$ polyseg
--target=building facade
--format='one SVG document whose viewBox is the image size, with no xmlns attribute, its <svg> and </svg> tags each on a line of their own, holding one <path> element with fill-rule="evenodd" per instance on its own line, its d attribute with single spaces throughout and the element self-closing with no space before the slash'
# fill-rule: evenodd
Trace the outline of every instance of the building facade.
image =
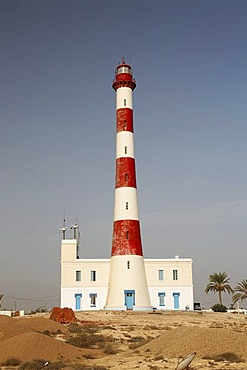
<svg viewBox="0 0 247 370">
<path fill-rule="evenodd" d="M 107 309 L 107 302 L 110 268 L 111 259 L 83 259 L 77 258 L 77 239 L 63 239 L 61 245 L 61 307 L 68 307 L 74 310 L 100 310 Z M 192 259 L 175 257 L 170 259 L 144 259 L 144 263 L 148 288 L 152 309 L 165 310 L 180 310 L 193 309 L 193 294 Z M 135 300 L 131 304 L 128 300 L 128 288 L 122 295 L 122 304 L 120 309 L 131 309 L 135 310 Z"/>
</svg>

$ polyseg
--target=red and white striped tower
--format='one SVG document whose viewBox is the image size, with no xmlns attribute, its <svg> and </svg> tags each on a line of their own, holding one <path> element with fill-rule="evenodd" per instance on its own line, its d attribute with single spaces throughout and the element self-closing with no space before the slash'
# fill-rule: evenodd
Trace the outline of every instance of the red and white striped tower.
<svg viewBox="0 0 247 370">
<path fill-rule="evenodd" d="M 136 86 L 132 73 L 131 67 L 123 61 L 116 69 L 115 76 L 112 87 L 116 92 L 116 174 L 114 218 L 112 247 L 110 271 L 109 283 L 106 309 L 119 310 L 129 309 L 138 310 L 148 310 L 152 309 L 150 301 L 143 258 L 139 218 L 138 209 L 134 149 L 133 111 L 132 102 L 132 92 Z"/>
</svg>

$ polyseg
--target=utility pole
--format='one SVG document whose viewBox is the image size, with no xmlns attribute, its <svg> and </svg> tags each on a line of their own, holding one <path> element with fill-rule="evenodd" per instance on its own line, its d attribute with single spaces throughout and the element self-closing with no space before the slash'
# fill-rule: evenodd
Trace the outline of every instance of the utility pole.
<svg viewBox="0 0 247 370">
<path fill-rule="evenodd" d="M 1 301 L 3 297 L 3 293 L 2 296 L 0 293 L 0 310 L 1 308 Z"/>
</svg>

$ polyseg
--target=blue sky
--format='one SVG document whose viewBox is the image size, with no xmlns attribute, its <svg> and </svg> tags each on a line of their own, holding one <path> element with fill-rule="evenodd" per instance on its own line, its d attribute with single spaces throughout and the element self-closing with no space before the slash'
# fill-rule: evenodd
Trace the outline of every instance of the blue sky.
<svg viewBox="0 0 247 370">
<path fill-rule="evenodd" d="M 247 5 L 246 0 L 167 0 L 157 1 L 135 0 L 124 2 L 117 0 L 1 0 L 0 5 L 0 79 L 1 83 L 0 94 L 0 155 L 1 159 L 0 226 L 1 236 L 0 293 L 4 294 L 3 307 L 33 308 L 45 305 L 49 307 L 59 304 L 60 248 L 59 228 L 65 215 L 68 227 L 77 220 L 81 231 L 80 256 L 85 257 L 110 257 L 113 211 L 115 163 L 115 93 L 111 86 L 115 68 L 123 57 L 132 65 L 137 84 L 134 94 L 135 147 L 137 171 L 139 206 L 144 254 L 146 258 L 159 257 L 191 257 L 193 261 L 195 299 L 207 307 L 216 302 L 217 296 L 203 294 L 210 273 L 227 271 L 233 288 L 241 279 L 246 279 L 247 239 L 246 224 L 247 208 L 246 185 L 247 127 L 246 123 Z M 230 305 L 230 296 L 224 296 L 225 304 Z"/>
</svg>

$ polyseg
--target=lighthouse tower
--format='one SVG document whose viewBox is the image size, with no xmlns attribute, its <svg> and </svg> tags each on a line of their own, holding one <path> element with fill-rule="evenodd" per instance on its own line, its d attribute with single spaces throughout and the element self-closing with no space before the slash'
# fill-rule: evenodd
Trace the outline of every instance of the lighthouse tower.
<svg viewBox="0 0 247 370">
<path fill-rule="evenodd" d="M 132 98 L 132 92 L 136 86 L 132 73 L 131 67 L 123 61 L 116 69 L 112 87 L 116 92 L 116 172 L 115 195 L 113 234 L 108 293 L 106 305 L 105 309 L 120 310 L 130 309 L 137 310 L 148 310 L 152 309 L 150 301 L 143 258 L 138 210 L 136 175 L 135 167 L 134 146 L 133 111 Z"/>
</svg>

